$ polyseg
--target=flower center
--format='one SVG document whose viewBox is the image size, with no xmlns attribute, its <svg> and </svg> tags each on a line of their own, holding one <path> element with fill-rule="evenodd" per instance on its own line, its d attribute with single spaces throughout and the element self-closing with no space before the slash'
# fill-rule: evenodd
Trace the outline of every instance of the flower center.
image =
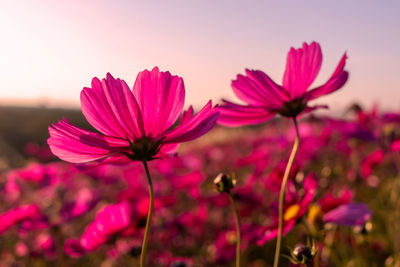
<svg viewBox="0 0 400 267">
<path fill-rule="evenodd" d="M 312 204 L 309 209 L 307 220 L 312 224 L 316 222 L 317 222 L 317 220 L 321 219 L 322 213 L 321 209 L 318 205 Z"/>
<path fill-rule="evenodd" d="M 294 204 L 292 205 L 288 208 L 286 210 L 284 214 L 284 220 L 287 221 L 288 221 L 296 217 L 300 209 L 300 206 L 298 204 Z"/>
<path fill-rule="evenodd" d="M 162 141 L 165 139 L 163 138 L 157 141 L 155 141 L 148 137 L 144 136 L 143 138 L 136 140 L 132 143 L 127 137 L 127 139 L 129 143 L 129 149 L 132 153 L 124 153 L 127 157 L 133 160 L 146 161 L 148 161 L 153 160 L 160 150 L 162 146 Z"/>
<path fill-rule="evenodd" d="M 285 102 L 283 106 L 279 109 L 277 111 L 280 115 L 288 117 L 294 117 L 301 113 L 301 112 L 306 108 L 307 104 L 302 98 L 298 98 L 288 102 Z"/>
</svg>

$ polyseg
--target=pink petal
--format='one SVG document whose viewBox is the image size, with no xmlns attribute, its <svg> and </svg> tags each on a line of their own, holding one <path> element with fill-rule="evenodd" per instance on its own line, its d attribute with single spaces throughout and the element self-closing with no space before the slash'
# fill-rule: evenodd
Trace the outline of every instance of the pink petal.
<svg viewBox="0 0 400 267">
<path fill-rule="evenodd" d="M 237 75 L 237 79 L 232 82 L 232 87 L 234 92 L 238 98 L 247 103 L 251 105 L 260 106 L 268 106 L 272 108 L 279 108 L 284 101 L 288 100 L 287 96 L 281 87 L 274 82 L 263 72 L 258 70 L 250 70 L 246 69 L 246 76 L 241 75 Z"/>
<path fill-rule="evenodd" d="M 92 81 L 92 88 L 84 88 L 81 93 L 81 106 L 82 112 L 90 124 L 103 133 L 110 136 L 125 138 L 128 137 L 132 139 L 142 136 L 143 123 L 139 108 L 133 95 L 126 83 L 122 80 L 114 79 L 108 72 L 107 79 L 103 79 L 101 83 L 96 77 Z"/>
<path fill-rule="evenodd" d="M 366 204 L 358 203 L 352 203 L 350 204 L 345 204 L 338 207 L 332 210 L 325 214 L 323 218 L 324 222 L 330 222 L 341 225 L 353 226 L 357 225 L 361 225 L 368 221 L 372 217 L 372 212 Z"/>
<path fill-rule="evenodd" d="M 391 150 L 394 151 L 400 151 L 400 139 L 396 139 L 398 140 L 393 141 L 390 147 Z"/>
<path fill-rule="evenodd" d="M 318 109 L 326 109 L 330 108 L 326 105 L 315 105 L 313 106 L 306 106 L 306 107 L 302 113 L 303 115 Z"/>
<path fill-rule="evenodd" d="M 156 66 L 152 71 L 145 70 L 139 73 L 133 87 L 133 93 L 137 100 L 141 110 L 143 118 L 144 127 L 146 131 L 146 135 L 155 137 L 172 126 L 179 117 L 183 109 L 185 94 L 183 79 L 177 76 L 173 76 L 168 72 L 160 72 Z"/>
<path fill-rule="evenodd" d="M 323 85 L 307 92 L 304 95 L 306 100 L 308 101 L 333 92 L 341 88 L 346 82 L 348 78 L 349 74 L 347 71 L 344 71 L 345 64 L 346 62 L 347 56 L 348 55 L 344 54 L 337 67 L 335 71 L 327 82 Z"/>
<path fill-rule="evenodd" d="M 180 124 L 186 123 L 193 115 L 194 111 L 192 106 L 191 106 L 185 111 L 184 111 L 181 117 Z"/>
<path fill-rule="evenodd" d="M 321 49 L 319 43 L 313 42 L 309 45 L 303 42 L 303 48 L 295 49 L 292 47 L 287 56 L 287 61 L 285 73 L 283 79 L 283 87 L 288 90 L 290 98 L 293 99 L 297 98 L 304 94 L 309 87 L 315 79 L 320 69 L 322 61 L 322 54 Z"/>
<path fill-rule="evenodd" d="M 298 215 L 299 216 L 303 215 L 308 209 L 309 206 L 316 194 L 316 191 L 318 187 L 318 183 L 316 177 L 314 173 L 311 174 L 305 178 L 304 183 L 304 188 L 305 194 L 302 199 L 300 205 L 300 211 Z"/>
<path fill-rule="evenodd" d="M 160 134 L 166 136 L 164 143 L 175 143 L 186 142 L 192 140 L 201 136 L 213 128 L 217 120 L 219 114 L 217 108 L 212 108 L 212 104 L 211 99 L 203 108 L 200 112 L 190 118 L 183 118 L 186 119 L 182 122 L 175 128 L 171 130 L 165 132 Z"/>
<path fill-rule="evenodd" d="M 275 116 L 275 113 L 268 110 L 262 107 L 252 106 L 246 106 L 235 104 L 225 100 L 223 100 L 224 104 L 218 108 L 220 113 L 218 119 L 218 124 L 225 126 L 233 127 L 247 125 L 251 125 L 261 123 L 266 121 L 270 119 Z"/>
<path fill-rule="evenodd" d="M 163 144 L 159 152 L 161 158 L 164 158 L 173 153 L 176 152 L 177 148 L 178 148 L 179 144 L 173 143 L 171 144 Z"/>
<path fill-rule="evenodd" d="M 87 251 L 91 251 L 95 250 L 110 239 L 113 235 L 118 233 L 128 227 L 130 223 L 131 213 L 131 208 L 129 204 L 125 202 L 119 204 L 109 205 L 102 209 L 96 216 L 95 220 L 86 228 L 85 232 L 80 239 L 80 243 L 83 249 Z"/>
<path fill-rule="evenodd" d="M 265 227 L 260 231 L 259 238 L 256 242 L 256 244 L 260 246 L 263 245 L 269 241 L 276 238 L 278 234 L 278 223 L 276 222 L 269 226 Z M 293 229 L 293 228 L 295 224 L 296 220 L 289 220 L 291 221 L 284 222 L 283 229 L 283 234 L 284 236 Z"/>
<path fill-rule="evenodd" d="M 128 142 L 125 140 L 106 136 L 96 133 L 84 130 L 70 124 L 67 120 L 63 119 L 62 121 L 49 127 L 49 131 L 50 137 L 47 141 L 53 154 L 66 161 L 74 163 L 81 163 L 100 159 L 116 152 L 124 150 L 124 148 L 129 146 Z"/>
<path fill-rule="evenodd" d="M 83 172 L 92 170 L 93 169 L 105 164 L 123 165 L 127 164 L 132 163 L 132 160 L 127 157 L 127 156 L 123 154 L 119 154 L 115 153 L 117 154 L 111 154 L 106 157 L 87 162 L 81 163 L 77 163 L 75 166 L 77 169 Z"/>
</svg>

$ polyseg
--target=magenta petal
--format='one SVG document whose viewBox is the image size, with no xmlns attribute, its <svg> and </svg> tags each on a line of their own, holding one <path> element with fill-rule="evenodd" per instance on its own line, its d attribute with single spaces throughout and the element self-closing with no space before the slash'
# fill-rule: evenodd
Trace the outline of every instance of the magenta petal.
<svg viewBox="0 0 400 267">
<path fill-rule="evenodd" d="M 306 92 L 306 91 L 315 79 L 320 69 L 322 62 L 322 54 L 321 49 L 318 43 L 313 42 L 309 45 L 303 42 L 303 48 L 295 49 L 292 47 L 287 56 L 287 61 L 285 73 L 283 79 L 283 86 L 289 93 L 290 98 L 293 99 L 299 97 Z"/>
<path fill-rule="evenodd" d="M 304 108 L 303 114 L 305 114 L 313 111 L 319 109 L 326 109 L 330 108 L 326 105 L 315 105 L 313 106 L 306 106 L 305 110 Z"/>
<path fill-rule="evenodd" d="M 400 139 L 393 141 L 391 145 L 390 144 L 390 149 L 393 151 L 400 151 Z"/>
<path fill-rule="evenodd" d="M 179 144 L 173 143 L 171 144 L 163 144 L 163 145 L 160 150 L 160 157 L 165 158 L 169 155 L 175 152 L 176 152 L 177 148 L 178 148 Z"/>
<path fill-rule="evenodd" d="M 327 82 L 323 85 L 309 91 L 304 94 L 306 100 L 308 101 L 333 92 L 339 89 L 345 84 L 347 80 L 349 75 L 347 71 L 344 71 L 345 64 L 347 56 L 348 55 L 344 54 L 335 71 Z"/>
<path fill-rule="evenodd" d="M 259 235 L 260 237 L 256 242 L 256 244 L 260 246 L 263 245 L 269 241 L 276 238 L 278 234 L 278 227 L 277 223 L 274 223 L 270 226 L 268 226 L 263 229 L 262 230 Z M 283 230 L 283 236 L 284 236 L 291 230 L 292 230 L 295 224 L 295 220 L 291 220 L 289 221 L 284 223 Z"/>
<path fill-rule="evenodd" d="M 106 135 L 123 138 L 128 137 L 132 139 L 136 137 L 142 136 L 143 123 L 139 108 L 133 95 L 129 88 L 123 80 L 115 79 L 108 72 L 107 78 L 100 82 L 100 80 L 95 77 L 92 81 L 92 88 L 84 88 L 81 93 L 81 106 L 82 112 L 90 124 L 94 126 L 98 130 Z"/>
<path fill-rule="evenodd" d="M 139 73 L 133 87 L 133 92 L 138 102 L 143 117 L 144 127 L 146 130 L 146 135 L 156 136 L 171 127 L 179 117 L 183 109 L 185 94 L 183 79 L 180 77 L 171 75 L 169 72 L 160 72 L 156 66 L 152 71 L 145 70 Z"/>
<path fill-rule="evenodd" d="M 187 122 L 193 115 L 194 111 L 192 106 L 191 106 L 185 111 L 184 111 L 181 117 L 180 122 L 179 124 L 183 124 Z"/>
<path fill-rule="evenodd" d="M 81 163 L 100 159 L 118 151 L 122 151 L 124 147 L 128 147 L 129 145 L 126 140 L 116 139 L 118 138 L 109 137 L 96 133 L 84 130 L 70 124 L 67 120 L 63 119 L 62 121 L 49 127 L 49 131 L 50 137 L 47 141 L 53 154 L 54 154 L 63 160 L 74 163 Z"/>
<path fill-rule="evenodd" d="M 300 216 L 307 212 L 309 206 L 316 194 L 316 190 L 318 186 L 318 183 L 316 177 L 314 173 L 311 174 L 305 178 L 304 183 L 304 188 L 305 194 L 302 199 L 300 205 L 300 211 L 298 216 Z"/>
<path fill-rule="evenodd" d="M 129 204 L 125 202 L 119 204 L 109 205 L 107 206 L 98 213 L 94 221 L 86 228 L 85 232 L 80 239 L 80 243 L 83 249 L 87 251 L 91 251 L 95 250 L 110 239 L 113 235 L 118 233 L 122 231 L 129 226 L 131 215 L 131 208 Z"/>
<path fill-rule="evenodd" d="M 41 216 L 39 210 L 37 206 L 33 204 L 28 204 L 30 205 L 23 205 L 0 214 L 0 234 L 2 234 L 3 233 L 16 224 L 19 223 L 23 222 L 25 220 L 33 220 L 37 219 Z"/>
<path fill-rule="evenodd" d="M 270 119 L 275 116 L 275 113 L 268 110 L 262 107 L 252 106 L 246 106 L 235 104 L 225 100 L 223 100 L 224 104 L 218 108 L 220 113 L 218 119 L 218 124 L 225 126 L 234 127 L 239 126 L 256 124 L 264 122 Z"/>
<path fill-rule="evenodd" d="M 237 79 L 232 82 L 232 87 L 234 92 L 238 98 L 247 103 L 251 105 L 260 106 L 267 105 L 271 107 L 279 108 L 283 102 L 287 100 L 287 96 L 281 87 L 274 82 L 263 72 L 258 70 L 250 70 L 246 69 L 246 76 L 241 75 L 237 75 Z"/>
<path fill-rule="evenodd" d="M 356 203 L 350 204 L 345 204 L 338 207 L 330 211 L 324 215 L 323 219 L 325 222 L 329 222 L 341 225 L 353 226 L 357 225 L 361 225 L 365 223 L 369 220 L 372 214 L 371 210 L 370 210 L 366 204 Z"/>
<path fill-rule="evenodd" d="M 210 100 L 203 108 L 200 112 L 190 118 L 184 118 L 183 122 L 175 128 L 171 130 L 165 132 L 160 134 L 166 136 L 165 143 L 173 143 L 186 142 L 192 140 L 201 136 L 213 128 L 217 120 L 219 114 L 217 108 L 212 108 L 212 104 Z"/>
</svg>

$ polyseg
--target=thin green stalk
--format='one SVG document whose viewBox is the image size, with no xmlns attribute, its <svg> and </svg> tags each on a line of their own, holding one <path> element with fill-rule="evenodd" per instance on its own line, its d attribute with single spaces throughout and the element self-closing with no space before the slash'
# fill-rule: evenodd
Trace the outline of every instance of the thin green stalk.
<svg viewBox="0 0 400 267">
<path fill-rule="evenodd" d="M 235 217 L 236 229 L 236 267 L 240 267 L 241 251 L 241 235 L 240 224 L 239 215 L 236 207 L 235 202 L 230 192 L 228 194 Z"/>
<path fill-rule="evenodd" d="M 285 199 L 286 188 L 290 172 L 294 162 L 299 146 L 300 142 L 300 138 L 298 126 L 297 122 L 296 117 L 293 117 L 293 120 L 296 131 L 296 136 L 294 144 L 287 164 L 282 182 L 279 197 L 279 216 L 278 233 L 274 261 L 274 267 L 278 267 L 280 254 L 283 230 L 284 203 Z"/>
<path fill-rule="evenodd" d="M 150 174 L 147 163 L 147 161 L 143 161 L 143 163 L 146 173 L 149 185 L 150 203 L 149 208 L 144 237 L 142 245 L 142 248 L 140 260 L 140 267 L 145 267 L 147 249 L 148 241 L 150 233 L 151 224 L 154 205 L 154 194 L 152 182 Z"/>
</svg>

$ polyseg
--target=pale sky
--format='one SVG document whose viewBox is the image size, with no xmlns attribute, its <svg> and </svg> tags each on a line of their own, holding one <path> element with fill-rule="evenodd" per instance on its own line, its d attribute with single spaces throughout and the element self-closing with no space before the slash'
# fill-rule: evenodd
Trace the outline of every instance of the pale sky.
<svg viewBox="0 0 400 267">
<path fill-rule="evenodd" d="M 213 0 L 191 1 L 187 0 L 149 1 L 74 1 L 13 0 L 0 2 L 0 83 L 0 104 L 45 104 L 61 107 L 79 106 L 79 95 L 82 88 L 89 85 L 93 76 L 103 78 L 108 72 L 127 81 L 132 86 L 138 71 L 156 66 L 183 77 L 186 87 L 186 104 L 204 105 L 209 98 L 217 102 L 222 97 L 236 99 L 231 91 L 230 82 L 246 68 L 261 69 L 277 82 L 281 83 L 286 60 L 286 54 L 291 46 L 300 47 L 303 41 L 316 41 L 321 44 L 324 59 L 321 70 L 315 85 L 321 84 L 331 75 L 344 52 L 348 52 L 348 63 L 346 68 L 350 73 L 348 84 L 340 91 L 315 101 L 314 103 L 328 103 L 332 109 L 340 109 L 356 100 L 368 106 L 377 101 L 383 108 L 400 110 L 400 1 L 253 1 Z"/>
</svg>

